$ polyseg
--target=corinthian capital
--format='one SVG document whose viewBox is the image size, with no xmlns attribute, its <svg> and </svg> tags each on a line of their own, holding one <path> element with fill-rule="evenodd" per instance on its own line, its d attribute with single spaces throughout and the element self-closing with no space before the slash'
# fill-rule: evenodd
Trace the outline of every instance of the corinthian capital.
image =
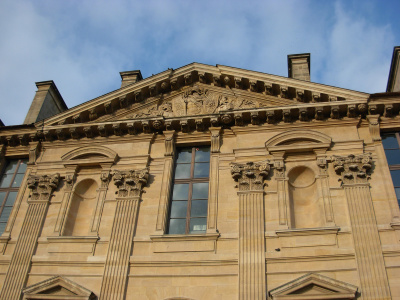
<svg viewBox="0 0 400 300">
<path fill-rule="evenodd" d="M 233 163 L 231 165 L 231 172 L 232 176 L 239 184 L 239 191 L 262 191 L 264 186 L 264 180 L 268 177 L 270 169 L 269 161 L 264 161 L 256 163 L 252 162 L 248 162 L 243 164 Z"/>
<path fill-rule="evenodd" d="M 58 187 L 60 176 L 57 172 L 56 174 L 50 175 L 36 176 L 32 175 L 28 177 L 28 188 L 31 189 L 31 200 L 43 200 L 48 201 L 53 191 L 54 190 Z"/>
<path fill-rule="evenodd" d="M 334 168 L 336 173 L 342 177 L 341 179 L 344 184 L 362 183 L 366 183 L 370 177 L 370 173 L 372 166 L 372 158 L 370 153 L 365 153 L 367 154 L 355 155 L 352 154 L 347 156 L 333 156 L 332 160 Z"/>
<path fill-rule="evenodd" d="M 114 170 L 113 177 L 114 183 L 118 188 L 118 196 L 121 197 L 140 196 L 143 188 L 147 183 L 149 173 L 147 167 L 146 169 L 140 170 L 135 171 L 135 170 L 122 171 Z"/>
</svg>

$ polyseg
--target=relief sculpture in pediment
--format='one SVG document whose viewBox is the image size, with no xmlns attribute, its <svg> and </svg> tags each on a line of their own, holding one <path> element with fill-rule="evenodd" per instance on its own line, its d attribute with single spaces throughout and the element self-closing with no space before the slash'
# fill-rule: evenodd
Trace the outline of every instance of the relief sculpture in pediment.
<svg viewBox="0 0 400 300">
<path fill-rule="evenodd" d="M 268 106 L 269 105 L 255 100 L 227 96 L 212 92 L 198 86 L 193 86 L 182 94 L 176 97 L 170 101 L 166 101 L 160 104 L 155 104 L 139 111 L 126 117 L 128 119 L 158 117 L 171 117 L 188 116 L 210 114 L 227 111 L 238 109 L 248 109 Z"/>
</svg>

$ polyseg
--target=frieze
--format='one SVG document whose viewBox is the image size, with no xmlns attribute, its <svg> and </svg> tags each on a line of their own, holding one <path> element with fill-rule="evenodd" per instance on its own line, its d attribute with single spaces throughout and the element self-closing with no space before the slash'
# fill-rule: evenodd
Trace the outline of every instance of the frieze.
<svg viewBox="0 0 400 300">
<path fill-rule="evenodd" d="M 57 173 L 50 176 L 48 175 L 39 176 L 31 175 L 28 178 L 27 184 L 29 189 L 31 190 L 31 200 L 43 200 L 48 201 L 52 193 L 58 186 L 60 179 L 60 175 Z"/>
<path fill-rule="evenodd" d="M 113 177 L 114 183 L 118 188 L 118 197 L 134 197 L 140 196 L 143 188 L 147 183 L 148 178 L 149 174 L 147 167 L 146 169 L 136 171 L 132 170 L 123 171 L 115 170 L 113 173 Z"/>
<path fill-rule="evenodd" d="M 332 159 L 334 169 L 337 174 L 341 176 L 340 180 L 345 184 L 367 183 L 370 176 L 372 165 L 372 158 L 371 153 L 365 153 L 367 154 L 355 155 L 352 154 L 347 156 L 333 156 Z"/>
<path fill-rule="evenodd" d="M 238 182 L 239 191 L 262 191 L 265 185 L 264 180 L 268 177 L 270 170 L 270 165 L 269 161 L 264 161 L 262 162 L 258 162 L 256 163 L 252 162 L 248 162 L 243 164 L 235 163 L 231 163 L 230 168 L 231 166 L 231 174 L 234 180 Z"/>
</svg>

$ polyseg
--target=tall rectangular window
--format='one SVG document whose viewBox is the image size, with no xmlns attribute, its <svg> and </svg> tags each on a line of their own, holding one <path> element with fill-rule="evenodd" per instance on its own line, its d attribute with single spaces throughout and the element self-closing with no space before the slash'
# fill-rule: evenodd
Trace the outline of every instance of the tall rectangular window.
<svg viewBox="0 0 400 300">
<path fill-rule="evenodd" d="M 23 179 L 26 169 L 26 164 L 27 160 L 23 159 L 17 159 L 15 160 L 8 160 L 6 164 L 5 168 L 0 178 L 0 235 L 4 232 L 8 219 L 17 196 L 19 188 Z"/>
<path fill-rule="evenodd" d="M 386 133 L 382 135 L 382 143 L 384 148 L 392 179 L 394 185 L 397 198 L 399 205 L 400 205 L 400 133 Z"/>
<path fill-rule="evenodd" d="M 190 234 L 205 233 L 207 226 L 208 197 L 209 181 L 210 155 L 210 146 L 196 147 L 178 148 L 175 168 L 173 189 L 171 198 L 168 231 L 169 234 Z"/>
</svg>

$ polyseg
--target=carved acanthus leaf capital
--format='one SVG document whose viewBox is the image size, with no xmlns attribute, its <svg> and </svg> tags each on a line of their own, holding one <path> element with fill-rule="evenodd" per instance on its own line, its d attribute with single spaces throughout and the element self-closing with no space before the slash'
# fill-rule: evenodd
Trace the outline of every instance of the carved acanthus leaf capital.
<svg viewBox="0 0 400 300">
<path fill-rule="evenodd" d="M 57 172 L 56 174 L 39 176 L 31 175 L 28 178 L 27 185 L 28 183 L 28 188 L 31 189 L 31 200 L 44 200 L 48 201 L 50 198 L 52 193 L 58 186 L 60 180 L 60 176 Z"/>
<path fill-rule="evenodd" d="M 341 175 L 341 179 L 344 184 L 362 183 L 366 183 L 370 177 L 370 173 L 372 166 L 372 158 L 371 153 L 365 153 L 367 154 L 355 155 L 352 154 L 347 156 L 333 156 L 332 160 L 335 172 L 339 175 Z"/>
<path fill-rule="evenodd" d="M 262 162 L 258 162 L 256 163 L 252 162 L 248 162 L 243 164 L 235 163 L 231 163 L 231 172 L 232 176 L 239 184 L 239 191 L 262 191 L 264 186 L 264 180 L 268 177 L 270 170 L 270 165 L 269 161 L 264 161 Z"/>
<path fill-rule="evenodd" d="M 130 170 L 124 171 L 114 170 L 113 177 L 114 183 L 118 188 L 118 197 L 134 197 L 140 196 L 143 188 L 147 183 L 149 173 L 147 168 L 140 170 Z"/>
</svg>

